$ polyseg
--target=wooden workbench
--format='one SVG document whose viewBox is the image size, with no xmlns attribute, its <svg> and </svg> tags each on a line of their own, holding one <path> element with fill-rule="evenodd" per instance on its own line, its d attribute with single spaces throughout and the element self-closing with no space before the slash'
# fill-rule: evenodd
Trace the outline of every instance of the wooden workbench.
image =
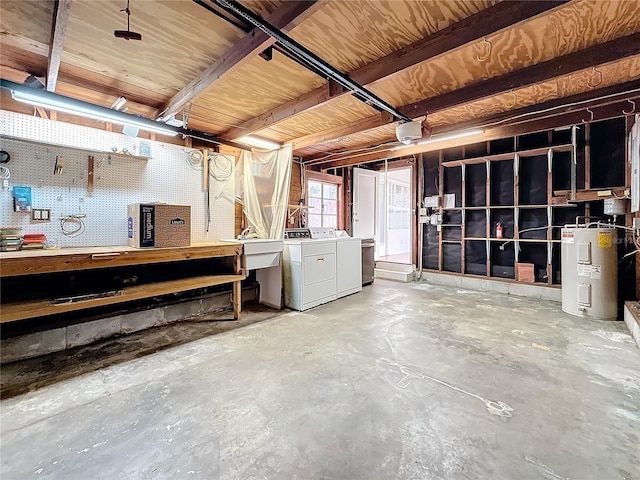
<svg viewBox="0 0 640 480">
<path fill-rule="evenodd" d="M 187 247 L 138 249 L 126 246 L 65 248 L 57 250 L 34 250 L 0 253 L 0 278 L 95 269 L 194 260 L 221 257 L 234 257 L 234 274 L 216 275 L 214 271 L 206 275 L 195 275 L 188 278 L 138 285 L 119 289 L 117 295 L 89 299 L 64 303 L 55 303 L 50 300 L 39 300 L 2 303 L 0 310 L 0 323 L 8 322 L 136 300 L 212 286 L 232 283 L 234 318 L 239 319 L 241 307 L 241 281 L 246 277 L 241 266 L 242 244 L 223 242 L 197 244 Z"/>
</svg>

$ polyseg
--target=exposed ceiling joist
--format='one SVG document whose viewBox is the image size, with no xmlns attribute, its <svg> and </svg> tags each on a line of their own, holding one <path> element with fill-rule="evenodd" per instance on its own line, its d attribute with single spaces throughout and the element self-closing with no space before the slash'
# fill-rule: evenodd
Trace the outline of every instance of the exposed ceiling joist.
<svg viewBox="0 0 640 480">
<path fill-rule="evenodd" d="M 52 24 L 47 71 L 47 76 L 46 87 L 49 92 L 55 92 L 58 77 L 59 69 L 62 57 L 64 41 L 66 34 L 72 0 L 56 0 L 55 3 Z"/>
<path fill-rule="evenodd" d="M 601 65 L 625 58 L 640 54 L 640 33 L 636 33 L 559 57 L 455 90 L 450 92 L 397 108 L 411 118 L 416 118 L 474 101 L 504 93 L 510 90 L 528 86 L 594 66 Z M 315 133 L 293 140 L 296 151 L 319 143 L 362 132 L 360 125 L 366 123 L 369 129 L 380 127 L 390 122 L 378 114 L 332 131 Z"/>
<path fill-rule="evenodd" d="M 335 67 L 275 26 L 266 21 L 236 0 L 213 0 L 220 6 L 231 13 L 237 18 L 246 20 L 257 28 L 274 38 L 278 47 L 284 50 L 294 61 L 317 74 L 332 80 L 344 88 L 352 91 L 354 97 L 379 111 L 385 111 L 390 113 L 399 120 L 408 121 L 412 120 L 400 112 L 392 105 L 376 94 L 359 84 Z"/>
<path fill-rule="evenodd" d="M 275 43 L 275 39 L 256 29 L 254 29 L 243 37 L 211 65 L 176 94 L 157 112 L 157 116 L 168 117 L 177 113 L 188 103 L 193 101 L 216 81 L 237 68 L 246 61 L 259 54 L 267 48 Z M 284 31 L 290 31 L 315 11 L 322 2 L 314 0 L 285 2 L 268 17 L 268 21 Z M 209 0 L 205 0 L 198 3 L 215 4 Z"/>
<path fill-rule="evenodd" d="M 433 58 L 494 33 L 505 28 L 513 26 L 554 8 L 560 7 L 569 0 L 559 1 L 513 1 L 501 2 L 466 18 L 448 27 L 349 73 L 349 77 L 361 85 L 367 85 L 392 75 L 400 71 Z M 325 85 L 292 100 L 245 122 L 241 125 L 230 129 L 221 136 L 225 138 L 234 139 L 263 129 L 308 110 L 318 107 L 335 98 L 353 93 L 350 89 L 331 95 L 329 87 Z"/>
<path fill-rule="evenodd" d="M 515 71 L 490 80 L 490 86 L 485 82 L 470 85 L 452 92 L 431 99 L 427 99 L 399 108 L 406 114 L 414 118 L 465 103 L 493 96 L 497 94 L 572 73 L 581 70 L 640 54 L 640 32 L 600 44 L 550 60 Z"/>
<path fill-rule="evenodd" d="M 434 133 L 438 135 L 480 127 L 485 127 L 485 135 L 482 136 L 481 141 L 489 140 L 541 130 L 582 123 L 589 115 L 585 113 L 587 108 L 594 110 L 594 121 L 601 120 L 622 115 L 625 108 L 630 108 L 627 99 L 640 99 L 640 79 L 612 86 L 538 104 L 443 128 L 434 128 Z M 418 145 L 391 152 L 388 148 L 355 156 L 336 156 L 333 160 L 322 157 L 304 163 L 309 167 L 319 166 L 323 169 L 339 167 L 382 160 L 386 158 L 396 158 L 453 146 L 468 144 L 470 140 L 464 138 L 448 143 L 445 147 L 441 144 Z"/>
</svg>

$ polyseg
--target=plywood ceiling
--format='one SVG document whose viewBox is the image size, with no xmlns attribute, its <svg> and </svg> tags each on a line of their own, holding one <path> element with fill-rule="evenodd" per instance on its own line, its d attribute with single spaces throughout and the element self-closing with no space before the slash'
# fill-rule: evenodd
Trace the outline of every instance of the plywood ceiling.
<svg viewBox="0 0 640 480">
<path fill-rule="evenodd" d="M 452 24 L 497 2 L 497 0 L 455 0 L 435 2 L 419 2 L 408 0 L 373 1 L 369 0 L 338 0 L 333 1 L 293 32 L 291 36 L 343 72 L 349 72 L 391 53 L 422 38 L 445 28 Z"/>
<path fill-rule="evenodd" d="M 120 94 L 128 97 L 130 112 L 154 118 L 177 93 L 240 44 L 246 33 L 190 0 L 131 0 L 131 29 L 142 34 L 142 43 L 114 38 L 113 29 L 126 29 L 125 0 L 72 0 L 56 92 L 108 107 Z M 374 123 L 378 111 L 347 94 L 318 104 L 298 102 L 315 90 L 326 88 L 327 80 L 311 72 L 276 50 L 270 62 L 254 54 L 210 81 L 203 93 L 190 97 L 183 110 L 189 113 L 189 127 L 224 137 L 231 128 L 242 134 L 242 125 L 263 115 L 255 134 L 282 142 L 323 137 L 314 144 L 302 142 L 299 155 L 321 155 L 334 151 L 358 149 L 394 140 L 394 124 Z M 367 87 L 396 108 L 496 79 L 515 71 L 640 32 L 640 1 L 576 0 L 566 3 L 548 4 L 549 10 L 499 30 L 483 39 L 482 34 L 397 72 L 388 73 Z M 456 27 L 473 18 L 479 30 L 484 16 L 504 5 L 495 0 L 318 0 L 311 11 L 290 32 L 290 36 L 343 72 L 352 72 L 448 28 L 454 29 L 447 35 L 457 36 Z M 626 53 L 604 64 L 562 75 L 509 91 L 508 86 L 489 98 L 468 101 L 429 115 L 431 123 L 438 126 L 453 125 L 457 122 L 479 120 L 489 115 L 640 78 L 640 57 Z M 0 1 L 0 73 L 4 79 L 21 82 L 30 74 L 46 77 L 55 1 Z M 264 18 L 287 7 L 286 1 L 245 0 L 241 3 Z M 277 120 L 269 121 L 273 111 L 280 112 Z M 344 128 L 347 134 L 328 135 Z M 348 129 L 360 124 L 364 130 Z M 11 108 L 10 102 L 4 101 L 3 108 Z"/>
</svg>

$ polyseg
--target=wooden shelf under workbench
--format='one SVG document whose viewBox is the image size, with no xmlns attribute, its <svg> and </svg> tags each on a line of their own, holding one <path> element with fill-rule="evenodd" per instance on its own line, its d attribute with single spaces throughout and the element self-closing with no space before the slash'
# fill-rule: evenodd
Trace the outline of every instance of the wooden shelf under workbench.
<svg viewBox="0 0 640 480">
<path fill-rule="evenodd" d="M 241 281 L 245 279 L 243 275 L 211 275 L 147 284 L 124 288 L 115 295 L 66 303 L 53 303 L 49 300 L 42 300 L 8 303 L 2 306 L 0 313 L 0 323 L 15 321 L 27 318 L 32 318 L 80 310 L 95 307 L 143 299 L 152 297 Z"/>
<path fill-rule="evenodd" d="M 111 247 L 83 247 L 52 250 L 6 252 L 0 253 L 0 277 L 4 278 L 20 276 L 128 266 L 223 257 L 234 257 L 234 274 L 206 275 L 196 275 L 186 278 L 143 284 L 120 289 L 117 294 L 108 296 L 64 303 L 56 303 L 52 300 L 32 300 L 2 303 L 0 310 L 0 323 L 8 322 L 120 303 L 224 284 L 233 284 L 233 296 L 234 318 L 239 319 L 241 281 L 246 277 L 241 267 L 242 244 L 222 242 L 218 243 L 196 244 L 188 247 L 141 249 L 123 246 Z"/>
</svg>

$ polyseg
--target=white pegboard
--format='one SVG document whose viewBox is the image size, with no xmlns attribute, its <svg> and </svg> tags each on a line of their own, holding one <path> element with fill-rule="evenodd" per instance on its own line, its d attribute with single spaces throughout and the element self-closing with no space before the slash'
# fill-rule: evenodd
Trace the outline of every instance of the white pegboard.
<svg viewBox="0 0 640 480">
<path fill-rule="evenodd" d="M 72 125 L 0 110 L 0 134 L 42 142 L 51 142 L 58 146 L 43 145 L 0 137 L 0 149 L 10 152 L 11 160 L 6 164 L 11 173 L 8 189 L 2 188 L 0 211 L 0 226 L 21 226 L 23 233 L 42 233 L 62 247 L 87 246 L 127 245 L 127 204 L 140 202 L 159 202 L 191 206 L 192 242 L 214 241 L 234 237 L 235 221 L 235 209 L 232 201 L 220 195 L 224 184 L 211 178 L 210 185 L 211 226 L 206 232 L 206 195 L 203 190 L 202 171 L 193 168 L 186 162 L 191 149 L 175 145 L 139 139 L 91 128 Z M 51 209 L 51 223 L 32 223 L 29 214 L 13 212 L 12 188 L 15 184 L 32 186 L 32 207 Z M 62 233 L 59 218 L 66 215 L 79 213 L 86 214 L 84 233 L 76 237 L 67 237 Z M 106 153 L 93 153 L 64 147 L 63 145 L 100 151 L 125 148 L 134 153 L 139 152 L 140 142 L 150 144 L 152 158 L 147 160 Z M 90 153 L 95 159 L 94 185 L 92 191 L 88 191 L 87 166 Z M 56 156 L 64 156 L 63 172 L 57 175 L 53 174 Z"/>
</svg>

